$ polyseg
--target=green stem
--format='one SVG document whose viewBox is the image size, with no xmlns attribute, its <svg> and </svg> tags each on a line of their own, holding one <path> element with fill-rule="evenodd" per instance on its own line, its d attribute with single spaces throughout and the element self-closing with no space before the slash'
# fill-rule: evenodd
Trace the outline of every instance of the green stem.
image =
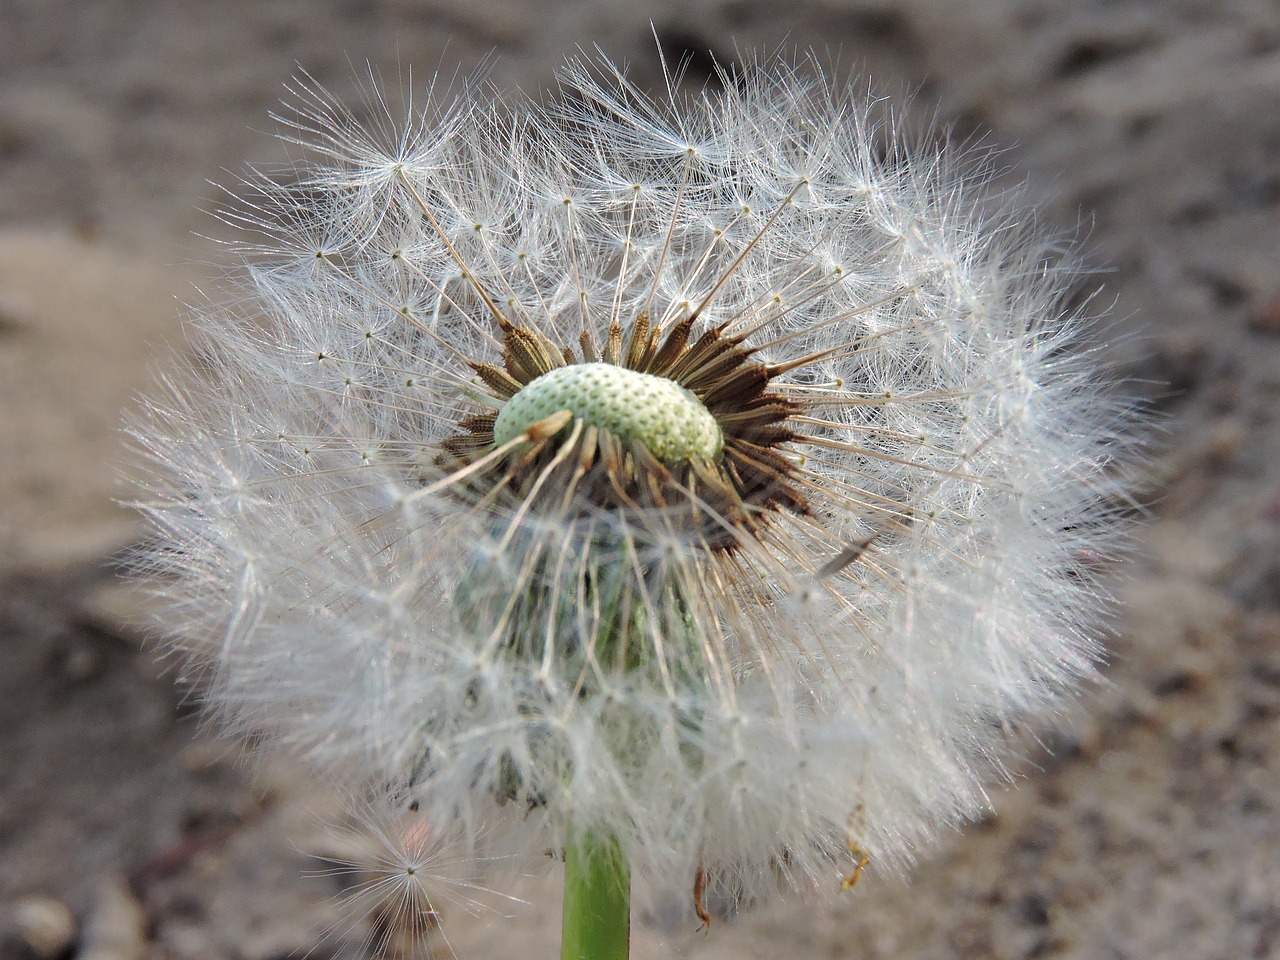
<svg viewBox="0 0 1280 960">
<path fill-rule="evenodd" d="M 565 878 L 561 960 L 627 960 L 629 953 L 630 915 L 630 868 L 618 842 L 614 836 L 602 839 L 590 833 L 578 838 L 571 833 L 567 840 L 565 852 Z"/>
</svg>

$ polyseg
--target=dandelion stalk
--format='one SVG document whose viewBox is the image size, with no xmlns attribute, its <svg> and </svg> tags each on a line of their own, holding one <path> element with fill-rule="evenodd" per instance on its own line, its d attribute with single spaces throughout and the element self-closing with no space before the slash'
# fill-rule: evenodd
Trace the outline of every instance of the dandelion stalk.
<svg viewBox="0 0 1280 960">
<path fill-rule="evenodd" d="M 630 868 L 616 838 L 600 838 L 590 832 L 580 836 L 570 836 L 565 848 L 565 873 L 561 960 L 626 960 L 629 953 L 630 925 Z"/>
</svg>

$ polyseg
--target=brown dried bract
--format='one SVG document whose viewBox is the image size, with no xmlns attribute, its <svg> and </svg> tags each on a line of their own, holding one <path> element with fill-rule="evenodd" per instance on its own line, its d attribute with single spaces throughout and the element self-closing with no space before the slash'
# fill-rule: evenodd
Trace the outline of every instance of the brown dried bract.
<svg viewBox="0 0 1280 960">
<path fill-rule="evenodd" d="M 600 359 L 639 372 L 670 379 L 695 395 L 719 423 L 725 442 L 719 461 L 697 460 L 664 465 L 638 443 L 625 443 L 613 434 L 586 423 L 572 422 L 552 438 L 538 437 L 459 484 L 460 494 L 474 503 L 571 519 L 601 511 L 637 513 L 638 528 L 663 528 L 716 552 L 733 551 L 743 534 L 759 535 L 777 510 L 807 513 L 808 503 L 798 488 L 798 464 L 784 446 L 796 437 L 788 422 L 800 409 L 797 403 L 769 390 L 770 383 L 782 370 L 752 361 L 754 350 L 721 327 L 710 327 L 693 340 L 694 317 L 679 321 L 662 337 L 642 312 L 625 340 L 619 323 L 612 323 Z M 557 347 L 534 329 L 508 323 L 502 328 L 503 364 L 473 363 L 478 378 L 496 401 L 503 402 L 551 369 L 580 361 L 571 346 Z M 451 471 L 466 467 L 494 448 L 495 411 L 485 411 L 459 421 L 460 432 L 445 442 L 439 466 Z M 580 346 L 583 362 L 593 362 L 598 352 L 586 333 Z"/>
</svg>

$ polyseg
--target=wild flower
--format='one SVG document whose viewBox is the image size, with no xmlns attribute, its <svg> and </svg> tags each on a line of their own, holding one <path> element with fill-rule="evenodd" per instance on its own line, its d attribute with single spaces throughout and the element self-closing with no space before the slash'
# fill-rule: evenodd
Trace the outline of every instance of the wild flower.
<svg viewBox="0 0 1280 960">
<path fill-rule="evenodd" d="M 1107 596 L 1094 561 L 1113 554 L 1122 531 L 1109 463 L 1128 443 L 1129 424 L 1098 371 L 1088 318 L 1072 305 L 1072 261 L 1011 195 L 989 198 L 990 158 L 959 155 L 935 137 L 906 141 L 882 105 L 823 79 L 818 68 L 769 60 L 727 75 L 724 93 L 649 98 L 608 63 L 570 63 L 549 103 L 506 105 L 472 88 L 397 126 L 389 109 L 365 124 L 315 85 L 300 85 L 285 137 L 304 152 L 285 180 L 250 178 L 250 198 L 226 216 L 246 229 L 241 299 L 193 318 L 194 360 L 153 394 L 132 428 L 153 467 L 147 498 L 173 642 L 204 675 L 210 707 L 230 732 L 305 759 L 328 780 L 412 799 L 446 835 L 474 835 L 505 806 L 522 812 L 531 849 L 561 849 L 593 837 L 667 890 L 714 882 L 745 894 L 812 880 L 837 886 L 865 860 L 900 865 L 935 834 L 984 808 L 983 782 L 1001 771 L 1011 728 L 1059 708 L 1064 695 L 1092 673 Z"/>
</svg>

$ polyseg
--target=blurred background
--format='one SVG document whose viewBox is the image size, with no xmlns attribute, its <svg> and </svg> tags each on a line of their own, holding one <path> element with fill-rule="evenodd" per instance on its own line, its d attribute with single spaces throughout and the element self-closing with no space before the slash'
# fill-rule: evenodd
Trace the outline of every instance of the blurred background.
<svg viewBox="0 0 1280 960">
<path fill-rule="evenodd" d="M 817 904 L 795 897 L 715 924 L 708 937 L 661 914 L 639 918 L 634 956 L 715 958 L 1280 957 L 1280 108 L 1280 7 L 1272 0 L 363 0 L 0 0 L 0 958 L 277 958 L 350 954 L 350 937 L 315 938 L 334 922 L 335 877 L 304 876 L 345 855 L 315 823 L 330 811 L 302 779 L 280 769 L 256 775 L 199 730 L 195 709 L 138 630 L 139 602 L 118 571 L 139 531 L 122 497 L 120 414 L 166 349 L 182 349 L 182 302 L 199 299 L 234 262 L 209 211 L 246 163 L 270 165 L 286 158 L 268 115 L 300 69 L 355 106 L 372 73 L 393 94 L 487 66 L 494 84 L 540 96 L 565 56 L 597 45 L 644 87 L 661 87 L 658 46 L 699 85 L 749 50 L 808 49 L 890 93 L 912 92 L 914 115 L 1008 147 L 1005 159 L 1041 199 L 1045 221 L 1081 239 L 1097 272 L 1081 281 L 1118 319 L 1112 351 L 1123 371 L 1166 418 L 1138 493 L 1152 513 L 1122 587 L 1126 603 L 1109 646 L 1107 681 L 1033 755 L 1012 788 L 993 788 L 990 816 L 945 841 L 904 881 L 870 867 L 855 890 Z M 512 920 L 493 922 L 444 905 L 445 930 L 462 958 L 557 956 L 556 883 L 531 884 Z"/>
</svg>

